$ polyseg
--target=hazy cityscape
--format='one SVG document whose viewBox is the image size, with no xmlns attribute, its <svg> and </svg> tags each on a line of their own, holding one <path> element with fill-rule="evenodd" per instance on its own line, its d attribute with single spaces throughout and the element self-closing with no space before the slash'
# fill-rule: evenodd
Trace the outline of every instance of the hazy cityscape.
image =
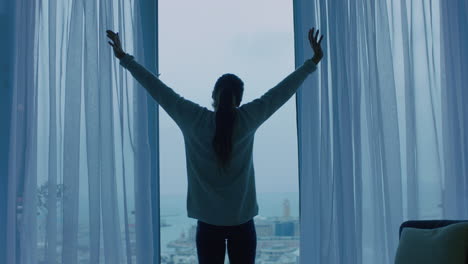
<svg viewBox="0 0 468 264">
<path fill-rule="evenodd" d="M 282 206 L 283 213 L 281 216 L 269 217 L 258 216 L 254 218 L 257 236 L 257 248 L 256 263 L 261 264 L 295 264 L 299 263 L 299 218 L 291 216 L 291 205 L 289 199 L 284 199 Z M 168 242 L 161 255 L 161 264 L 193 264 L 198 263 L 197 258 L 195 239 L 196 237 L 196 225 L 191 225 L 187 231 L 182 231 L 180 235 L 177 239 Z M 161 227 L 163 229 L 165 225 L 170 225 L 164 222 Z M 227 254 L 225 260 L 229 264 Z"/>
<path fill-rule="evenodd" d="M 298 193 L 287 193 L 277 194 L 272 193 L 259 196 L 260 212 L 264 212 L 254 218 L 257 236 L 256 264 L 299 264 L 299 237 L 300 231 L 298 215 Z M 198 264 L 195 239 L 196 235 L 196 220 L 187 217 L 183 207 L 179 205 L 184 203 L 185 195 L 162 197 L 160 234 L 161 264 Z M 78 232 L 78 263 L 89 263 L 90 252 L 89 243 L 90 234 L 87 213 L 82 212 Z M 46 241 L 45 233 L 46 219 L 39 202 L 38 211 L 38 241 L 37 245 L 38 253 L 38 263 L 45 263 Z M 136 254 L 134 212 L 131 213 L 128 226 L 130 242 L 130 248 L 132 263 L 136 263 Z M 61 264 L 60 253 L 62 249 L 62 233 L 58 232 L 57 262 Z M 59 209 L 57 230 L 62 230 L 62 216 Z M 125 249 L 125 228 L 122 229 L 122 249 Z M 104 263 L 104 254 L 100 253 L 100 263 Z M 21 221 L 21 208 L 19 208 L 18 221 Z M 122 259 L 126 259 L 125 254 L 126 250 L 122 250 Z M 227 253 L 224 262 L 229 263 Z M 104 250 L 101 241 L 101 253 Z"/>
</svg>

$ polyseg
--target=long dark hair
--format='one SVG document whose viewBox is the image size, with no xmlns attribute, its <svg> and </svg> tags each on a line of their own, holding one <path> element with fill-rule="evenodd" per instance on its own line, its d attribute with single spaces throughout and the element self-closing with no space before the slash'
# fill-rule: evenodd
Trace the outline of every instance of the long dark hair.
<svg viewBox="0 0 468 264">
<path fill-rule="evenodd" d="M 212 96 L 214 102 L 214 106 L 217 107 L 216 114 L 216 125 L 215 134 L 213 140 L 213 146 L 219 160 L 223 166 L 227 163 L 231 156 L 232 148 L 232 138 L 234 123 L 236 116 L 236 107 L 240 105 L 242 98 L 244 88 L 242 80 L 234 74 L 223 74 L 217 81 L 214 88 Z M 233 106 L 233 97 L 235 97 L 235 106 Z M 217 98 L 218 93 L 219 97 Z"/>
</svg>

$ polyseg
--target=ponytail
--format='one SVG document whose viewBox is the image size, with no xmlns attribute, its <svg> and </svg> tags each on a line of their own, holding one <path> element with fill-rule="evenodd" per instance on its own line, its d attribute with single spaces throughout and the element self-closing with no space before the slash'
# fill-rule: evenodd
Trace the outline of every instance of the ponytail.
<svg viewBox="0 0 468 264">
<path fill-rule="evenodd" d="M 243 82 L 236 76 L 232 74 L 226 74 L 221 76 L 216 83 L 212 98 L 216 100 L 215 95 L 219 92 L 219 100 L 217 103 L 216 117 L 215 118 L 216 123 L 215 134 L 213 140 L 213 147 L 222 166 L 226 165 L 231 157 L 232 151 L 232 138 L 235 119 L 236 121 L 236 106 L 239 106 L 243 92 Z M 233 96 L 236 100 L 233 106 Z"/>
</svg>

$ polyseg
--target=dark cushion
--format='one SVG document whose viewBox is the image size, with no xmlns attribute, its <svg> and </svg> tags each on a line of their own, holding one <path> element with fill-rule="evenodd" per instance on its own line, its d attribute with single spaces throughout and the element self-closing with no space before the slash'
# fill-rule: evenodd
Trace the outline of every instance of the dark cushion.
<svg viewBox="0 0 468 264">
<path fill-rule="evenodd" d="M 452 224 L 457 223 L 464 222 L 468 222 L 468 220 L 410 220 L 412 221 L 407 221 L 403 222 L 400 226 L 399 232 L 399 236 L 402 236 L 401 235 L 403 228 L 408 227 L 424 229 L 430 229 L 442 227 Z"/>
<path fill-rule="evenodd" d="M 443 227 L 453 224 L 458 223 L 464 222 L 468 222 L 468 220 L 412 220 L 410 221 L 406 221 L 401 224 L 399 230 L 399 236 L 401 239 L 402 230 L 407 227 L 413 228 L 426 229 L 431 229 Z M 468 264 L 468 259 L 466 259 L 466 264 Z"/>
</svg>

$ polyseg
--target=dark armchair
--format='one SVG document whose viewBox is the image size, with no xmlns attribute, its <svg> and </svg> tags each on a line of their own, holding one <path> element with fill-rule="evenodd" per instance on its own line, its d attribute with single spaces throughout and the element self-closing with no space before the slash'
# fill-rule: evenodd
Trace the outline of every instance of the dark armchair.
<svg viewBox="0 0 468 264">
<path fill-rule="evenodd" d="M 464 222 L 468 222 L 468 220 L 415 220 L 417 221 L 414 220 L 410 221 L 406 221 L 401 224 L 399 230 L 399 236 L 401 239 L 401 235 L 404 228 L 408 227 L 412 228 L 425 229 L 431 229 L 443 227 L 453 224 L 458 223 Z M 468 264 L 468 258 L 465 263 Z"/>
</svg>

